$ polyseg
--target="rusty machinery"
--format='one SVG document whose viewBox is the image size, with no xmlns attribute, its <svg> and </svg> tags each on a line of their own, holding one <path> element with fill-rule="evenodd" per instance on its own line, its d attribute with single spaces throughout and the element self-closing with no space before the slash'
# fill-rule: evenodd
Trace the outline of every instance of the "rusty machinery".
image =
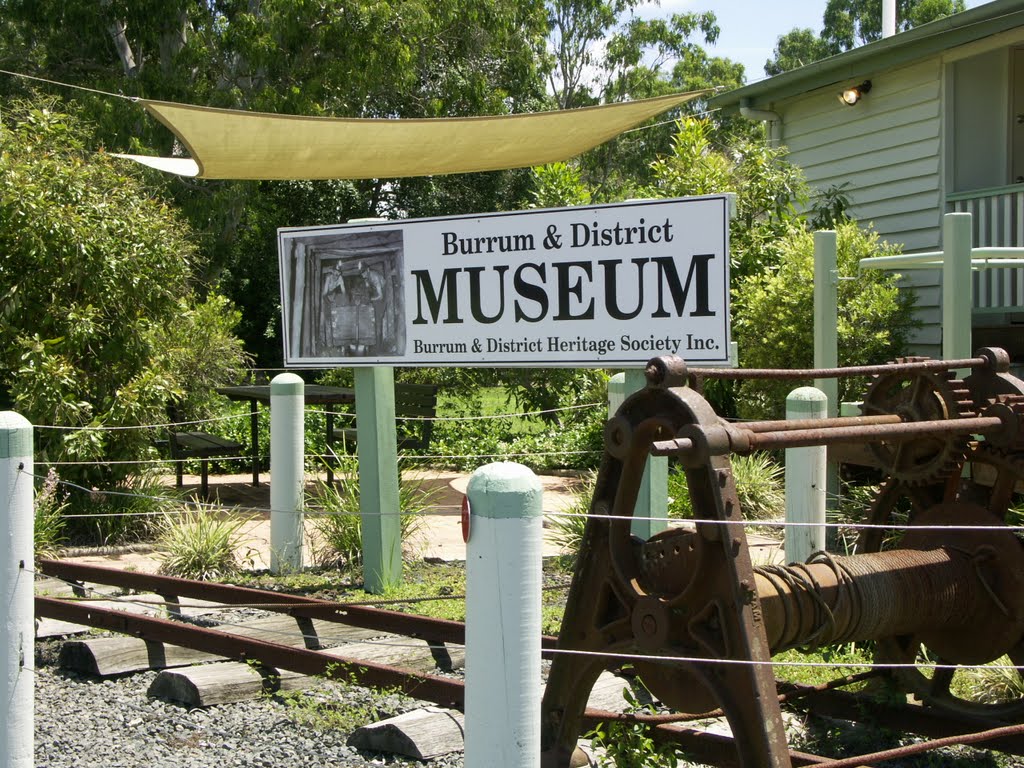
<svg viewBox="0 0 1024 768">
<path fill-rule="evenodd" d="M 911 357 L 883 367 L 812 372 L 816 375 L 874 374 L 863 399 L 862 417 L 728 424 L 688 382 L 687 368 L 680 358 L 656 358 L 647 365 L 647 387 L 629 398 L 605 427 L 606 446 L 559 637 L 559 653 L 552 663 L 542 707 L 543 768 L 570 766 L 588 696 L 601 670 L 629 661 L 652 694 L 678 713 L 724 712 L 733 733 L 740 764 L 749 768 L 791 765 L 770 656 L 788 648 L 873 640 L 877 662 L 890 665 L 898 684 L 928 705 L 1009 722 L 1024 720 L 1024 699 L 990 704 L 961 698 L 952 682 L 956 665 L 980 665 L 1008 655 L 1012 665 L 1024 668 L 1024 545 L 1005 519 L 1024 472 L 1024 382 L 1008 373 L 1010 360 L 1003 350 L 983 349 L 973 358 L 946 363 Z M 858 446 L 885 477 L 853 556 L 818 555 L 803 565 L 753 567 L 729 458 L 730 454 L 809 445 Z M 671 528 L 644 542 L 630 535 L 631 519 L 647 455 L 675 456 L 684 470 L 697 521 L 691 528 Z M 956 379 L 955 368 L 970 371 L 963 380 Z M 922 665 L 923 654 L 941 664 Z"/>
</svg>

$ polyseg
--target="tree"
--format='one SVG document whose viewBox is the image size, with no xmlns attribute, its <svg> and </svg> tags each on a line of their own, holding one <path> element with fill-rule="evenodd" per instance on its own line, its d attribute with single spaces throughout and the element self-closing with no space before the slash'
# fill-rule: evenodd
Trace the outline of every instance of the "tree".
<svg viewBox="0 0 1024 768">
<path fill-rule="evenodd" d="M 777 267 L 748 275 L 737 283 L 733 292 L 734 333 L 744 368 L 809 368 L 813 366 L 813 326 L 807 319 L 813 316 L 814 234 L 800 225 L 790 227 L 780 243 L 780 260 Z M 899 249 L 879 239 L 877 234 L 849 221 L 836 225 L 838 272 L 843 276 L 838 285 L 838 334 L 841 366 L 877 364 L 904 354 L 909 336 L 915 324 L 912 317 L 913 295 L 896 289 L 896 276 L 877 270 L 860 270 L 859 259 L 896 253 Z M 753 380 L 740 382 L 739 415 L 744 418 L 784 418 L 786 395 L 801 382 Z M 840 379 L 840 400 L 855 398 L 864 382 L 851 379 Z"/>
<path fill-rule="evenodd" d="M 671 154 L 660 157 L 652 164 L 654 183 L 643 192 L 644 197 L 671 197 L 733 192 L 736 196 L 736 209 L 730 227 L 730 247 L 732 263 L 732 279 L 736 281 L 775 265 L 779 258 L 779 241 L 797 217 L 796 206 L 807 199 L 808 190 L 801 171 L 785 160 L 786 149 L 769 147 L 766 141 L 745 135 L 731 136 L 716 133 L 716 126 L 709 119 L 690 119 L 679 121 Z"/>
<path fill-rule="evenodd" d="M 828 0 L 823 17 L 823 31 L 816 37 L 810 28 L 795 29 L 779 38 L 773 56 L 765 65 L 765 73 L 772 76 L 851 49 L 855 46 L 881 39 L 882 30 L 882 0 Z M 966 10 L 965 0 L 899 0 L 897 6 L 897 31 L 905 31 L 929 22 Z"/>
<path fill-rule="evenodd" d="M 640 0 L 558 0 L 549 3 L 549 54 L 553 64 L 549 74 L 549 87 L 560 107 L 566 108 L 657 96 L 677 91 L 738 87 L 743 81 L 742 65 L 720 58 L 709 57 L 702 44 L 715 42 L 720 31 L 713 12 L 692 12 L 673 14 L 663 20 L 637 17 Z M 703 109 L 703 100 L 697 100 L 665 114 L 586 153 L 579 161 L 581 172 L 594 201 L 611 201 L 637 195 L 638 189 L 651 182 L 650 161 L 657 156 L 670 151 L 675 118 Z"/>
<path fill-rule="evenodd" d="M 175 0 L 0 0 L 0 36 L 22 69 L 32 74 L 126 95 L 269 112 L 356 117 L 427 117 L 511 113 L 535 110 L 545 102 L 541 69 L 547 17 L 541 0 L 411 0 L 401 3 L 307 2 L 303 0 L 211 0 L 202 3 Z M 363 216 L 421 215 L 428 212 L 463 213 L 499 208 L 524 199 L 526 171 L 416 179 L 374 179 L 297 188 L 286 184 L 214 181 L 200 183 L 148 174 L 147 182 L 179 204 L 201 237 L 203 277 L 212 285 L 229 275 L 224 285 L 244 312 L 246 338 L 268 366 L 278 363 L 280 352 L 268 338 L 267 308 L 276 306 L 277 285 L 247 279 L 253 266 L 260 275 L 276 270 L 276 227 L 328 223 Z M 78 98 L 97 129 L 92 147 L 166 155 L 178 150 L 170 133 L 129 101 L 85 93 Z M 303 211 L 289 194 L 296 189 L 314 196 L 329 203 Z"/>
<path fill-rule="evenodd" d="M 139 429 L 103 430 L 99 427 L 135 427 L 166 422 L 168 401 L 187 400 L 197 413 L 206 404 L 212 385 L 234 377 L 245 362 L 239 341 L 229 333 L 237 317 L 223 298 L 211 293 L 201 300 L 191 275 L 200 262 L 187 225 L 171 208 L 145 194 L 138 176 L 126 172 L 123 162 L 82 150 L 88 134 L 73 116 L 59 112 L 52 101 L 40 105 L 14 104 L 4 110 L 0 149 L 0 395 L 3 408 L 14 407 L 33 423 L 58 427 L 37 432 L 37 454 L 50 460 L 99 462 L 80 472 L 68 467 L 62 474 L 107 488 L 131 472 L 131 465 L 103 462 L 139 458 L 149 453 L 153 435 Z"/>
<path fill-rule="evenodd" d="M 825 40 L 809 28 L 795 28 L 788 33 L 779 37 L 774 52 L 774 57 L 766 62 L 764 68 L 766 74 L 772 76 L 807 65 L 832 55 L 838 52 Z"/>
</svg>

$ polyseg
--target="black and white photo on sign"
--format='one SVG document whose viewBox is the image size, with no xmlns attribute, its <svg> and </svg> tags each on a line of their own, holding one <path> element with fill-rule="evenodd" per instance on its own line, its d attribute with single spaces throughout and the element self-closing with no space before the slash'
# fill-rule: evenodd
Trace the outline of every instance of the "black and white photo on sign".
<svg viewBox="0 0 1024 768">
<path fill-rule="evenodd" d="M 297 238 L 291 242 L 289 280 L 285 290 L 290 292 L 294 311 L 290 326 L 291 342 L 303 358 L 322 359 L 402 356 L 405 352 L 405 323 L 403 303 L 403 234 L 401 230 L 376 232 L 340 232 L 329 238 Z"/>
</svg>

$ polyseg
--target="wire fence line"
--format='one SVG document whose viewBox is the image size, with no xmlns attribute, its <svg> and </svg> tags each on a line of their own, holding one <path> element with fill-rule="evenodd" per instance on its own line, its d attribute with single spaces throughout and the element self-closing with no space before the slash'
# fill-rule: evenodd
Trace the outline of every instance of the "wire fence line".
<svg viewBox="0 0 1024 768">
<path fill-rule="evenodd" d="M 670 516 L 619 515 L 561 510 L 544 510 L 544 517 L 554 519 L 592 519 L 657 522 L 682 526 L 715 525 L 737 528 L 771 528 L 783 530 L 805 527 L 850 530 L 978 531 L 992 531 L 992 526 L 981 525 L 885 523 L 864 523 L 853 521 L 816 522 L 788 521 L 781 519 L 749 519 L 725 520 L 709 518 Z M 144 494 L 127 491 L 106 491 L 87 487 L 58 479 L 58 484 L 66 488 L 93 496 L 112 496 L 167 503 L 180 508 L 168 510 L 167 514 L 183 514 L 189 507 L 201 510 L 237 513 L 241 512 L 266 514 L 283 513 L 302 514 L 309 517 L 327 517 L 340 514 L 356 514 L 357 512 L 332 512 L 311 505 L 299 510 L 276 510 L 270 507 L 228 505 L 218 502 L 206 502 L 187 495 L 165 495 Z M 423 517 L 442 515 L 448 510 L 460 510 L 459 505 L 431 504 L 429 509 L 385 511 L 366 513 L 358 512 L 362 516 L 383 518 L 408 516 Z M 85 519 L 107 517 L 156 517 L 166 514 L 162 511 L 128 511 L 122 512 L 69 514 L 61 516 L 67 519 Z M 1000 526 L 1000 530 L 1024 532 L 1024 524 L 1009 524 Z M 22 473 L 42 482 L 44 477 L 21 470 Z M 416 478 L 420 483 L 434 479 L 428 476 Z"/>
<path fill-rule="evenodd" d="M 198 426 L 242 419 L 251 419 L 252 413 L 246 412 L 193 420 L 139 425 L 82 425 L 78 426 L 64 425 L 32 425 L 36 429 L 73 432 L 78 431 L 118 431 L 170 429 L 183 426 Z M 496 420 L 542 416 L 574 411 L 608 407 L 599 403 L 574 405 L 542 410 L 509 412 L 469 416 L 408 416 L 396 415 L 396 422 L 446 422 Z M 330 411 L 309 407 L 306 411 L 307 416 L 331 416 L 354 419 L 356 414 L 350 411 Z M 260 412 L 261 418 L 264 412 Z"/>
</svg>

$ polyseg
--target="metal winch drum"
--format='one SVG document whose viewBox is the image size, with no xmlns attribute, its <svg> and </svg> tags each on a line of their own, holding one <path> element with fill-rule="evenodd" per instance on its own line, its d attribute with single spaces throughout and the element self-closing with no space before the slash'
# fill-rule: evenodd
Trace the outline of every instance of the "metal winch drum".
<svg viewBox="0 0 1024 768">
<path fill-rule="evenodd" d="M 1024 544 L 1006 519 L 1024 477 L 1024 382 L 1008 373 L 1010 360 L 1003 350 L 985 348 L 971 359 L 944 362 L 911 357 L 880 367 L 804 372 L 816 376 L 871 375 L 860 416 L 734 424 L 721 419 L 692 384 L 683 360 L 665 356 L 647 365 L 647 387 L 628 398 L 606 427 L 606 445 L 557 647 L 594 654 L 556 654 L 542 705 L 543 768 L 567 768 L 572 760 L 588 696 L 600 672 L 628 660 L 652 695 L 681 714 L 723 711 L 733 732 L 739 764 L 748 768 L 791 765 L 770 658 L 785 649 L 872 640 L 878 664 L 890 665 L 897 685 L 930 707 L 1012 723 L 1024 721 L 1024 698 L 993 703 L 962 698 L 953 682 L 958 665 L 977 665 L 1008 657 L 1009 665 L 1024 668 Z M 805 564 L 753 567 L 730 462 L 731 454 L 812 445 L 836 446 L 875 468 L 883 478 L 853 556 L 818 554 Z M 630 534 L 631 519 L 648 455 L 672 456 L 684 469 L 697 523 L 689 528 L 672 528 L 643 542 Z"/>
</svg>

